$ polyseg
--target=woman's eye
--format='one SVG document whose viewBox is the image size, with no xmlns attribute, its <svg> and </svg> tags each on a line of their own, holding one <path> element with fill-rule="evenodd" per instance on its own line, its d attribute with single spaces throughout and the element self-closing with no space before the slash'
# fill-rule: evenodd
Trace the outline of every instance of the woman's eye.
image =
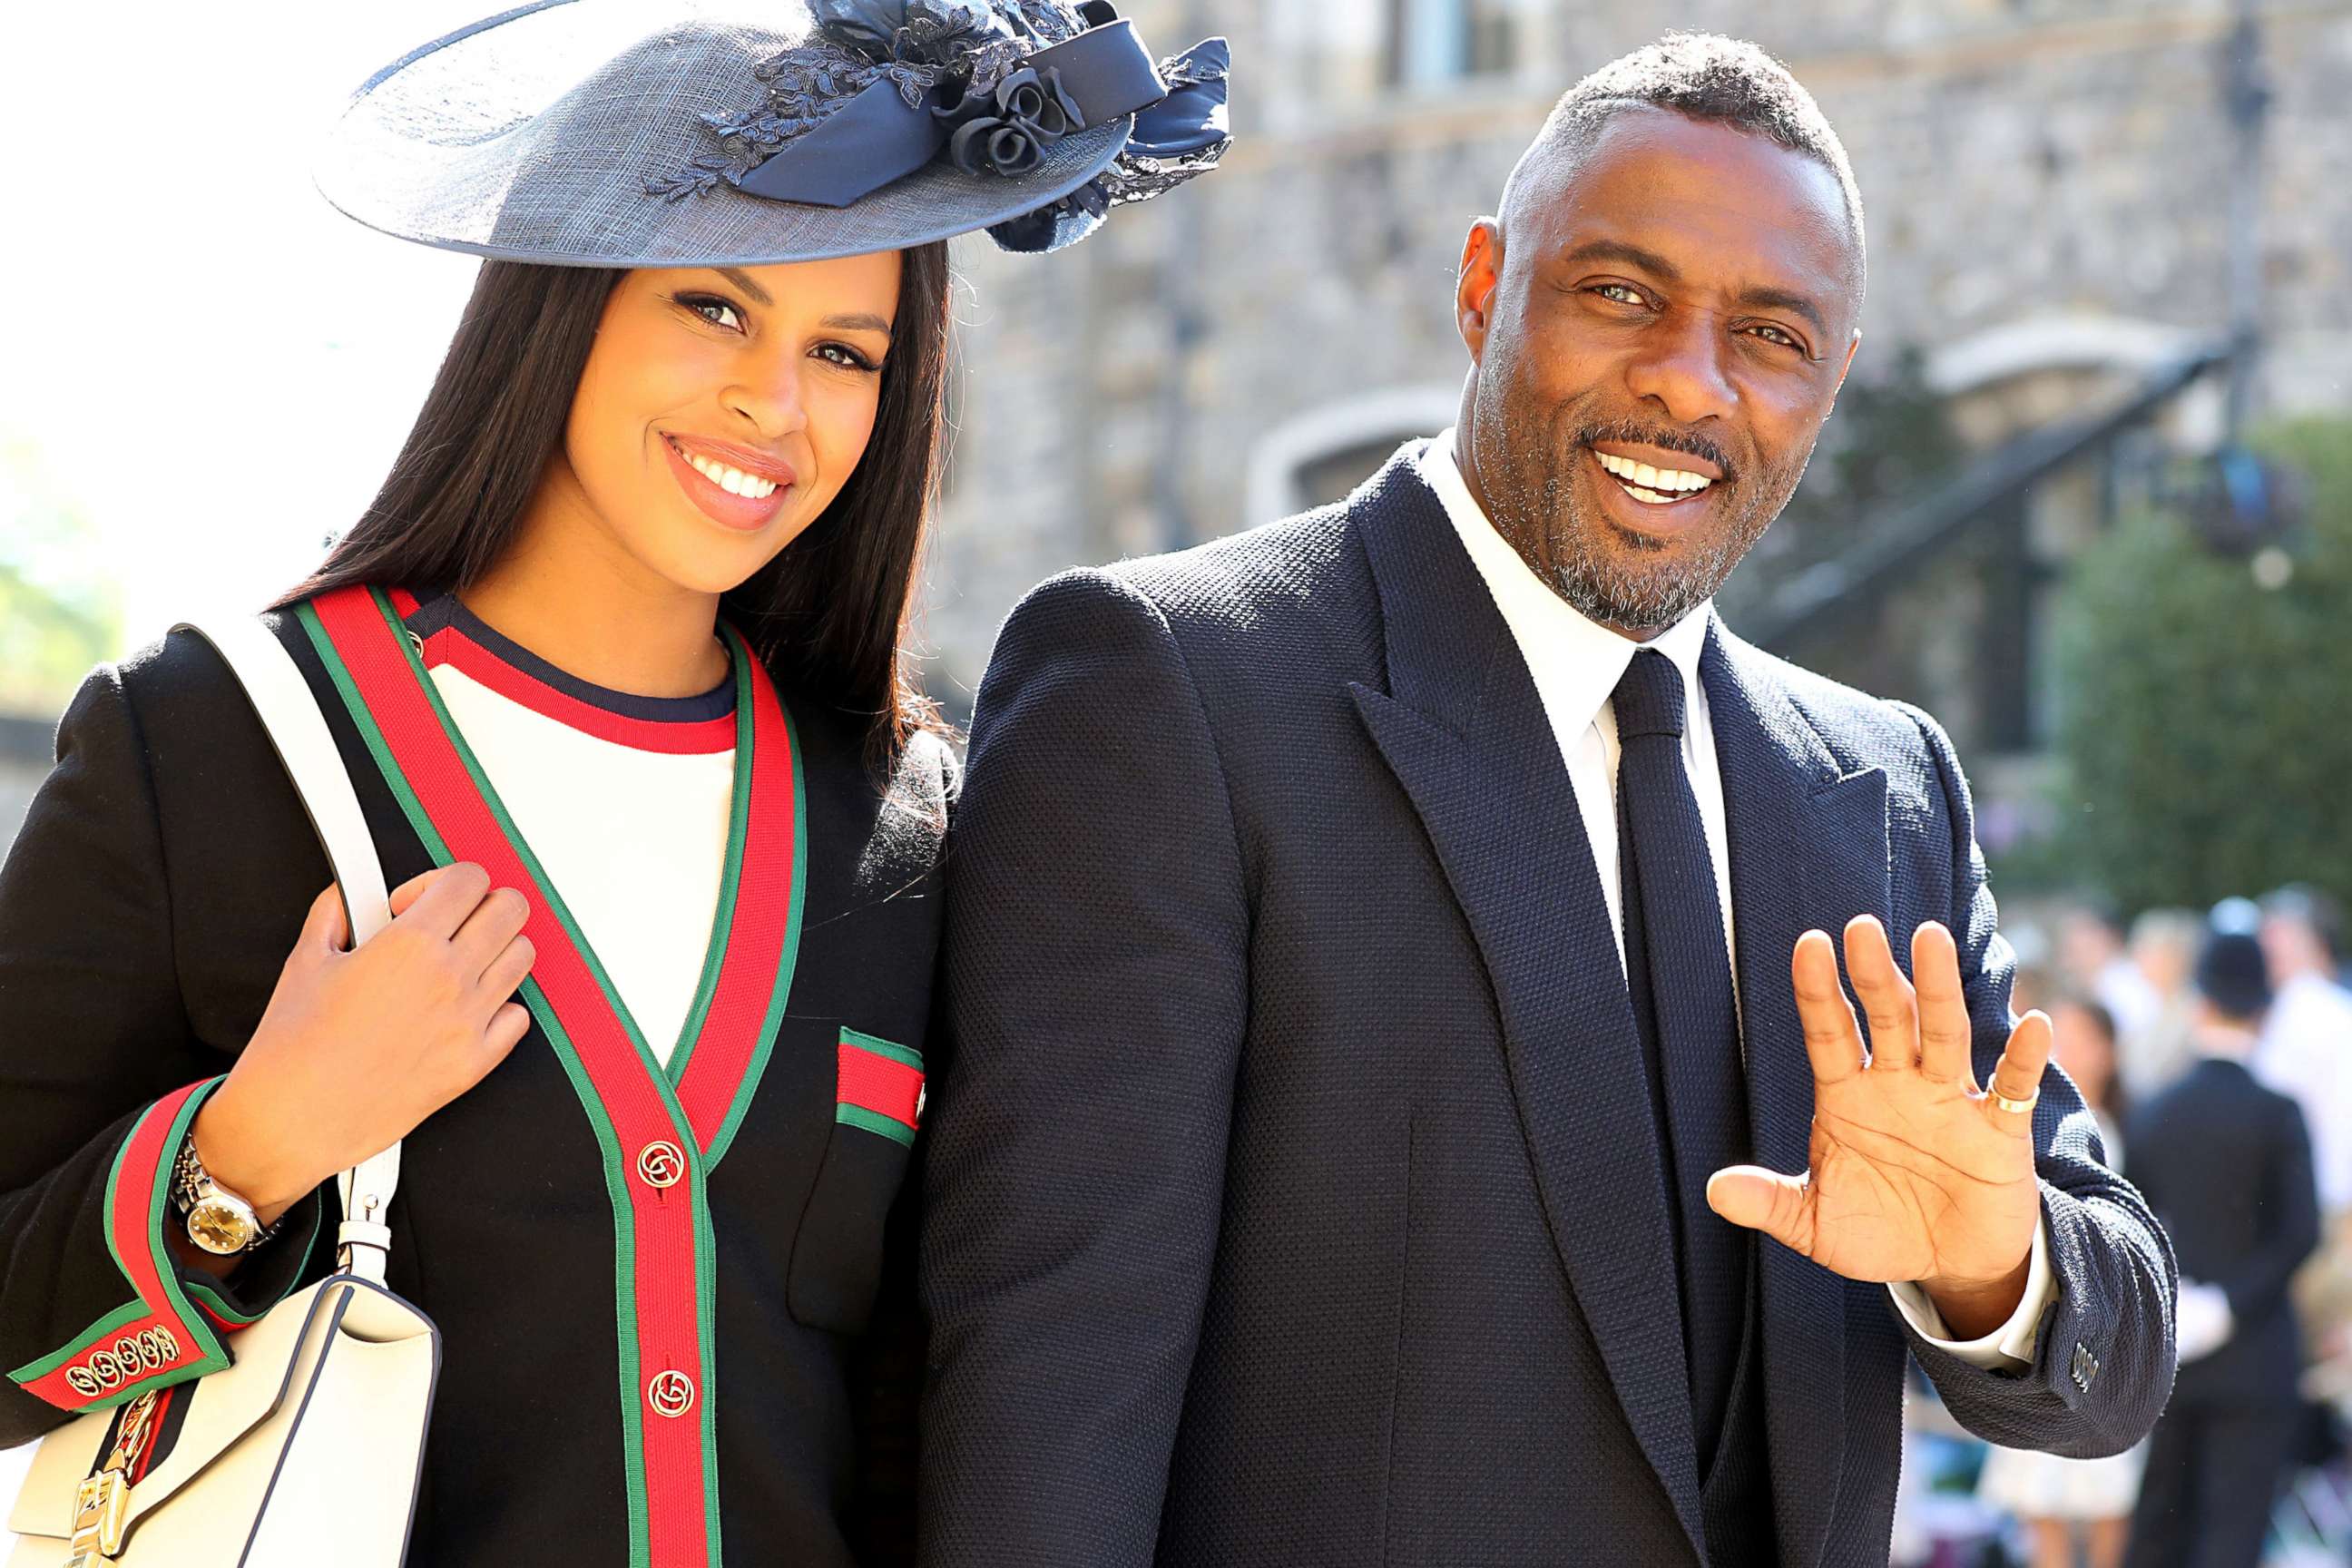
<svg viewBox="0 0 2352 1568">
<path fill-rule="evenodd" d="M 858 351 L 840 343 L 827 343 L 819 346 L 816 353 L 830 363 L 844 368 L 870 373 L 877 368 L 873 362 Z"/>
<path fill-rule="evenodd" d="M 678 301 L 688 309 L 715 325 L 732 331 L 743 331 L 743 323 L 740 313 L 730 302 L 712 297 L 703 296 L 682 296 Z"/>
</svg>

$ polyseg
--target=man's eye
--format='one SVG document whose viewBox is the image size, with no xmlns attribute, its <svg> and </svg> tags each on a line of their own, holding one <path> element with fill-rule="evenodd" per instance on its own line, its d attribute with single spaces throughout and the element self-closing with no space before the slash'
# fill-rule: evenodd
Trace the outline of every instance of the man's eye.
<svg viewBox="0 0 2352 1568">
<path fill-rule="evenodd" d="M 1604 283 L 1594 287 L 1593 292 L 1614 302 L 1637 306 L 1645 305 L 1647 301 L 1641 292 L 1631 286 L 1621 283 Z"/>
<path fill-rule="evenodd" d="M 1767 324 L 1759 324 L 1749 329 L 1752 334 L 1772 344 L 1788 348 L 1801 353 L 1805 352 L 1802 344 L 1784 330 Z"/>
</svg>

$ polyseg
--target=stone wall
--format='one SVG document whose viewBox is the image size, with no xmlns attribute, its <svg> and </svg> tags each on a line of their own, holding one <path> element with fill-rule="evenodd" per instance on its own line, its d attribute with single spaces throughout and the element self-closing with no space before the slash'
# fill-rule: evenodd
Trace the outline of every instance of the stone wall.
<svg viewBox="0 0 2352 1568">
<path fill-rule="evenodd" d="M 1557 94 L 1578 75 L 1670 25 L 1747 32 L 1789 63 L 1841 129 L 1865 198 L 1872 278 L 1857 377 L 1884 375 L 1902 344 L 1949 358 L 2003 333 L 2018 368 L 2102 359 L 2115 344 L 2215 333 L 2230 321 L 2232 154 L 2223 96 L 2227 5 L 2170 0 L 1691 0 L 1633 11 L 1584 0 L 1497 0 L 1514 17 L 1512 69 L 1433 85 L 1382 88 L 1385 0 L 1150 0 L 1127 8 L 1163 53 L 1210 31 L 1234 38 L 1236 146 L 1223 169 L 1167 200 L 1125 212 L 1074 252 L 1017 258 L 967 241 L 958 434 L 926 624 L 935 686 L 952 706 L 967 701 L 1002 617 L 1026 587 L 1058 568 L 1181 544 L 1265 521 L 1267 477 L 1316 446 L 1377 442 L 1444 423 L 1467 361 L 1451 325 L 1450 289 L 1461 242 Z M 2273 407 L 2352 405 L 2352 0 L 2279 0 L 2263 6 L 2264 66 L 2274 93 L 2259 179 L 2265 396 Z"/>
</svg>

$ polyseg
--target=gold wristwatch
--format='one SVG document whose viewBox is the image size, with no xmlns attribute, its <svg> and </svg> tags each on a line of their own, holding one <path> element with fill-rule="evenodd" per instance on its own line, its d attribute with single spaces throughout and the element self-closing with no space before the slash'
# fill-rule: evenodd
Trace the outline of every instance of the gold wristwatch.
<svg viewBox="0 0 2352 1568">
<path fill-rule="evenodd" d="M 214 1182 L 201 1161 L 192 1134 L 183 1140 L 177 1159 L 173 1187 L 174 1207 L 184 1217 L 187 1235 L 195 1245 L 208 1253 L 226 1256 L 244 1252 L 262 1245 L 277 1232 L 278 1226 L 262 1226 L 250 1202 Z"/>
</svg>

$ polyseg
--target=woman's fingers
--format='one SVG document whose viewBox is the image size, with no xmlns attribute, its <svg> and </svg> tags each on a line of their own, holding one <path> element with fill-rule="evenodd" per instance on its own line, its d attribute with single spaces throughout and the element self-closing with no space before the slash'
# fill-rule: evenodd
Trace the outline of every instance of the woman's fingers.
<svg viewBox="0 0 2352 1568">
<path fill-rule="evenodd" d="M 482 866 L 470 862 L 457 862 L 404 883 L 391 898 L 395 924 L 408 927 L 416 934 L 449 939 L 491 890 L 490 876 Z"/>
<path fill-rule="evenodd" d="M 1863 1068 L 1863 1048 L 1854 1016 L 1839 978 L 1835 950 L 1828 933 L 1818 930 L 1806 931 L 1797 942 L 1792 957 L 1792 984 L 1808 1053 L 1817 1084 L 1836 1083 Z"/>
<path fill-rule="evenodd" d="M 492 889 L 470 912 L 451 938 L 466 973 L 474 976 L 483 975 L 523 929 L 530 914 L 528 900 L 520 890 L 509 888 Z"/>
<path fill-rule="evenodd" d="M 1850 921 L 1844 931 L 1847 970 L 1869 1022 L 1870 1064 L 1874 1070 L 1909 1071 L 1919 1066 L 1918 1021 L 1912 985 L 1896 964 L 1884 928 L 1874 915 L 1863 914 Z"/>
<path fill-rule="evenodd" d="M 484 1032 L 484 1047 L 489 1059 L 484 1068 L 485 1072 L 506 1056 L 529 1030 L 531 1016 L 521 1003 L 509 1002 L 502 1005 L 492 1016 Z"/>
<path fill-rule="evenodd" d="M 1920 1042 L 1921 1070 L 1931 1079 L 1954 1082 L 1971 1091 L 1975 1087 L 1971 1061 L 1973 1037 L 1958 969 L 1957 946 L 1949 931 L 1938 923 L 1927 922 L 1914 931 L 1912 973 L 1916 989 Z"/>
<path fill-rule="evenodd" d="M 2020 1138 L 2031 1135 L 2032 1109 L 2054 1040 L 2049 1017 L 2037 1010 L 2026 1014 L 2015 1026 L 1994 1073 L 1984 1105 L 1995 1126 Z M 2003 1100 L 2022 1109 L 2005 1109 Z"/>
<path fill-rule="evenodd" d="M 478 994 L 486 1001 L 502 1001 L 511 996 L 528 976 L 535 960 L 535 948 L 527 937 L 517 934 L 496 954 L 482 972 Z"/>
<path fill-rule="evenodd" d="M 331 882 L 315 900 L 307 913 L 297 949 L 322 954 L 343 952 L 349 940 L 341 892 L 337 884 Z"/>
</svg>

